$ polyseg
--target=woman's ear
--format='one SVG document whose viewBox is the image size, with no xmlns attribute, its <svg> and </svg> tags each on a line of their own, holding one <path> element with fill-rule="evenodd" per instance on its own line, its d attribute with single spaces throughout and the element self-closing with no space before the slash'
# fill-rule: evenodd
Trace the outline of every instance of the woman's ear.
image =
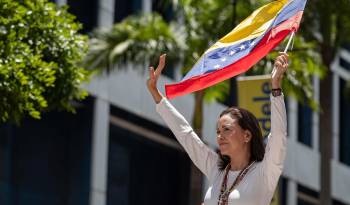
<svg viewBox="0 0 350 205">
<path fill-rule="evenodd" d="M 244 139 L 247 144 L 250 140 L 251 140 L 252 136 L 251 132 L 248 130 L 243 131 L 245 132 L 245 134 Z"/>
</svg>

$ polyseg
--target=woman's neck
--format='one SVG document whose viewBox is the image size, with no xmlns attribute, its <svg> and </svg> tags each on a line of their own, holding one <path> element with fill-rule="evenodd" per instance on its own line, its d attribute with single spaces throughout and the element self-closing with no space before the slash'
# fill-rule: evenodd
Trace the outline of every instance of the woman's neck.
<svg viewBox="0 0 350 205">
<path fill-rule="evenodd" d="M 248 166 L 250 161 L 250 152 L 242 152 L 239 154 L 235 154 L 234 156 L 230 157 L 230 160 L 231 170 L 234 171 L 242 170 Z"/>
</svg>

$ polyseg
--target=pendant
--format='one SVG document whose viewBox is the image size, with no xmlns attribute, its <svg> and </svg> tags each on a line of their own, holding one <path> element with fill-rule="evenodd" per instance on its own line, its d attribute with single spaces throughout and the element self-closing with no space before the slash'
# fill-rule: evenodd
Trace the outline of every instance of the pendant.
<svg viewBox="0 0 350 205">
<path fill-rule="evenodd" d="M 240 192 L 236 189 L 234 189 L 231 194 L 231 197 L 234 199 L 239 199 L 240 197 Z"/>
</svg>

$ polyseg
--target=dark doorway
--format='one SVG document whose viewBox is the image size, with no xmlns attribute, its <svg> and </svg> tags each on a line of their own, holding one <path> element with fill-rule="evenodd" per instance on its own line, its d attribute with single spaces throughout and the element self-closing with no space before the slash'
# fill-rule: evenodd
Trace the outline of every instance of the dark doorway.
<svg viewBox="0 0 350 205">
<path fill-rule="evenodd" d="M 141 205 L 145 204 L 160 205 L 184 205 L 188 204 L 190 161 L 184 152 L 177 150 L 147 139 L 141 135 L 112 124 L 110 126 L 110 137 L 108 179 L 108 188 L 107 205 Z"/>
</svg>

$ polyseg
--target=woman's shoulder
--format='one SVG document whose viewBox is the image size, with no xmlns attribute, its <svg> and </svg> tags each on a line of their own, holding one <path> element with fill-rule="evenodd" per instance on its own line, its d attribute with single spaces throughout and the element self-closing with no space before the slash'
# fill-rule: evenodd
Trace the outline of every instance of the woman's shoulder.
<svg viewBox="0 0 350 205">
<path fill-rule="evenodd" d="M 253 164 L 249 172 L 253 175 L 257 175 L 257 176 L 261 175 L 262 171 L 263 167 L 262 169 L 262 163 L 263 165 L 262 161 L 258 162 L 255 162 L 254 165 Z"/>
<path fill-rule="evenodd" d="M 219 179 L 223 176 L 220 175 L 223 175 L 224 171 L 220 169 L 218 165 L 215 166 L 214 165 L 211 171 L 211 177 L 208 179 L 210 184 L 212 184 L 216 182 L 214 181 L 221 180 Z"/>
</svg>

